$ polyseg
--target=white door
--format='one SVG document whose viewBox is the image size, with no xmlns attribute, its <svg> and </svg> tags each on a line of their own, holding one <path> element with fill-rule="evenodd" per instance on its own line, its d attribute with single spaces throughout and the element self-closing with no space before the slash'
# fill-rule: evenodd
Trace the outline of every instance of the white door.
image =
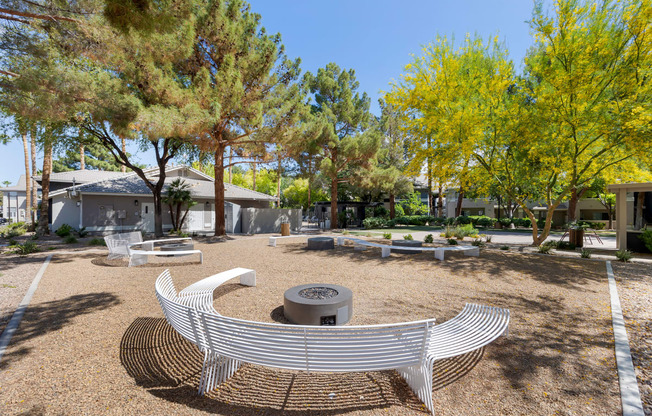
<svg viewBox="0 0 652 416">
<path fill-rule="evenodd" d="M 214 222 L 214 204 L 206 204 L 205 202 L 204 207 L 204 229 L 212 229 Z"/>
<path fill-rule="evenodd" d="M 155 227 L 154 202 L 147 202 L 145 203 L 141 203 L 141 226 L 143 231 L 150 232 L 155 232 Z"/>
<path fill-rule="evenodd" d="M 200 231 L 203 227 L 203 204 L 198 204 L 192 207 L 191 207 L 186 218 L 185 227 L 188 231 Z"/>
</svg>

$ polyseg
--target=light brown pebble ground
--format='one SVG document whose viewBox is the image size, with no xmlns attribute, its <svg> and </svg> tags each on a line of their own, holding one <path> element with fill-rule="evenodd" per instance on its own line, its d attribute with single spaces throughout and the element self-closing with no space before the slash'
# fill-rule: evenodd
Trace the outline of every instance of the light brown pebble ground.
<svg viewBox="0 0 652 416">
<path fill-rule="evenodd" d="M 282 321 L 283 291 L 297 284 L 325 282 L 344 285 L 354 292 L 354 314 L 351 325 L 396 322 L 435 317 L 441 322 L 453 317 L 468 301 L 510 308 L 511 314 L 509 336 L 499 339 L 482 350 L 435 364 L 434 405 L 437 415 L 612 415 L 621 413 L 614 354 L 608 288 L 604 263 L 484 250 L 479 258 L 452 254 L 441 264 L 427 254 L 381 256 L 377 250 L 358 252 L 347 246 L 328 251 L 305 251 L 305 239 L 282 240 L 276 248 L 267 246 L 267 239 L 251 237 L 220 243 L 196 245 L 205 252 L 202 266 L 194 258 L 158 259 L 160 263 L 167 262 L 178 289 L 209 275 L 235 267 L 253 268 L 257 273 L 257 287 L 227 283 L 216 292 L 215 309 L 226 315 L 269 322 Z M 120 262 L 107 262 L 102 255 L 80 253 L 73 255 L 55 255 L 0 366 L 0 415 L 32 414 L 97 414 L 158 415 L 162 414 L 279 415 L 422 415 L 429 414 L 394 371 L 342 374 L 306 374 L 245 365 L 233 378 L 205 397 L 196 396 L 202 355 L 167 325 L 154 295 L 154 280 L 165 267 L 158 263 L 130 269 Z"/>
</svg>

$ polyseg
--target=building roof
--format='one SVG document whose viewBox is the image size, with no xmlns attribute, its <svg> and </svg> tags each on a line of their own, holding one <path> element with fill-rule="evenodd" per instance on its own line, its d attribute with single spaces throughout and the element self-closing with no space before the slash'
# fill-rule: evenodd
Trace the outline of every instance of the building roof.
<svg viewBox="0 0 652 416">
<path fill-rule="evenodd" d="M 125 177 L 133 173 L 131 172 L 127 173 L 112 171 L 105 171 L 99 170 L 86 169 L 82 170 L 76 170 L 63 172 L 51 173 L 50 178 L 50 182 L 67 182 L 72 183 L 74 178 L 75 183 L 84 183 L 95 182 L 118 177 Z M 40 182 L 43 176 L 39 175 L 37 176 L 33 176 L 34 179 Z"/>
<path fill-rule="evenodd" d="M 12 192 L 21 191 L 25 192 L 26 190 L 26 182 L 25 177 L 26 177 L 23 173 L 19 178 L 16 185 L 8 186 L 9 187 L 0 188 L 0 191 Z M 40 185 L 37 185 L 37 189 L 41 189 Z"/>
<path fill-rule="evenodd" d="M 143 180 L 133 172 L 125 176 L 116 177 L 100 181 L 76 185 L 74 189 L 81 194 L 116 194 L 139 195 L 151 195 L 151 192 Z M 276 197 L 230 184 L 225 183 L 225 200 L 260 200 L 275 201 Z M 190 185 L 191 194 L 193 198 L 214 198 L 214 183 L 212 179 L 202 180 L 181 177 L 186 183 Z M 165 193 L 170 184 L 180 176 L 166 177 L 162 193 Z M 50 196 L 55 196 L 66 193 L 72 190 L 73 186 L 50 193 Z M 183 168 L 187 168 L 184 166 L 169 168 L 166 173 Z M 205 176 L 192 168 L 188 168 L 190 170 Z M 156 175 L 151 175 L 152 180 L 156 180 Z"/>
<path fill-rule="evenodd" d="M 645 192 L 652 191 L 652 182 L 642 183 L 633 183 L 628 183 L 611 184 L 607 187 L 610 192 L 612 192 L 615 190 L 624 189 L 628 192 L 639 192 L 637 191 Z"/>
</svg>

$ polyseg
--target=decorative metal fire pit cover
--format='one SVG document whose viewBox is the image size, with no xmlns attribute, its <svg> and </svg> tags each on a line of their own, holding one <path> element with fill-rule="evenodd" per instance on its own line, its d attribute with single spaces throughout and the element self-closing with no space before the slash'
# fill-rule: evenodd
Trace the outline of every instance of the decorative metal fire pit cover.
<svg viewBox="0 0 652 416">
<path fill-rule="evenodd" d="M 287 319 L 296 324 L 309 325 L 341 325 L 345 324 L 350 320 L 353 311 L 352 302 L 352 291 L 342 286 L 327 284 L 307 284 L 293 287 L 287 290 L 284 295 L 284 314 Z"/>
</svg>

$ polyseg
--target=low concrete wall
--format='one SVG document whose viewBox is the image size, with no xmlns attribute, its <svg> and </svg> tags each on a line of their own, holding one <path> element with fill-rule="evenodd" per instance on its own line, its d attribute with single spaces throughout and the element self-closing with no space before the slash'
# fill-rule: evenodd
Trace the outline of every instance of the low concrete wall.
<svg viewBox="0 0 652 416">
<path fill-rule="evenodd" d="M 242 223 L 241 232 L 246 234 L 269 233 L 280 233 L 281 223 L 285 222 L 289 222 L 291 231 L 299 231 L 301 226 L 301 221 L 302 209 L 282 209 L 260 208 L 241 208 Z"/>
</svg>

